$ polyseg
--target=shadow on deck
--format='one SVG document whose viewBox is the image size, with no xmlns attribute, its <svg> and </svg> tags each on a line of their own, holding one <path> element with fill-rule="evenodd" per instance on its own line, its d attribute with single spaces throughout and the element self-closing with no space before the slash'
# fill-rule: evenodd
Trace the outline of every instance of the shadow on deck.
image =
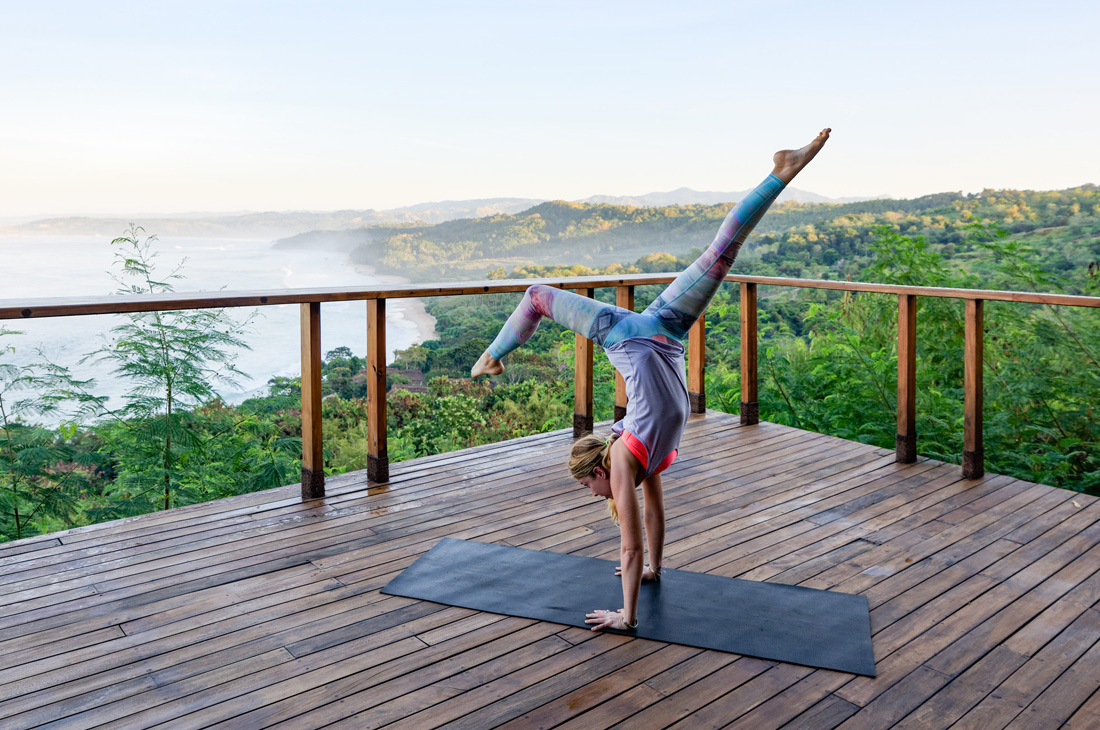
<svg viewBox="0 0 1100 730">
<path fill-rule="evenodd" d="M 384 596 L 377 590 L 444 536 L 616 559 L 619 534 L 600 503 L 570 480 L 563 464 L 571 434 L 558 432 L 392 465 L 389 485 L 368 487 L 362 472 L 329 479 L 327 499 L 302 504 L 294 486 L 0 546 L 0 728 L 101 728 L 320 728 L 549 727 L 720 728 L 1094 728 L 1100 726 L 1100 506 L 1095 498 L 995 475 L 964 481 L 958 466 L 927 460 L 900 466 L 891 451 L 770 424 L 742 427 L 733 416 L 713 412 L 691 419 L 678 459 L 665 478 L 668 519 L 666 566 L 862 594 L 869 598 L 878 677 L 874 679 Z"/>
</svg>

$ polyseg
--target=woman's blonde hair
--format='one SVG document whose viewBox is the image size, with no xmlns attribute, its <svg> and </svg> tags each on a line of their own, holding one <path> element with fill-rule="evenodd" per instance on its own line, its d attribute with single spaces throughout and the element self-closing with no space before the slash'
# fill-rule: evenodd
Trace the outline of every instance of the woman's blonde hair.
<svg viewBox="0 0 1100 730">
<path fill-rule="evenodd" d="M 614 433 L 609 437 L 601 437 L 594 434 L 586 435 L 575 441 L 571 450 L 568 466 L 572 476 L 578 481 L 591 475 L 597 467 L 603 467 L 610 475 L 611 455 L 610 457 L 611 446 L 620 436 Z M 615 523 L 619 523 L 617 508 L 614 499 L 607 498 L 609 516 Z"/>
</svg>

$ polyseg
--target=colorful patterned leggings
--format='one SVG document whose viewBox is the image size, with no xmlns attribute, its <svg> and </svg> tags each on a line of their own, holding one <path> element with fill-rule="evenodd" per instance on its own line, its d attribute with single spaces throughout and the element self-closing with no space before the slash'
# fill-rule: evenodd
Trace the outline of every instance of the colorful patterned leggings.
<svg viewBox="0 0 1100 730">
<path fill-rule="evenodd" d="M 543 316 L 606 347 L 626 339 L 661 335 L 683 341 L 691 327 L 703 313 L 731 267 L 743 242 L 785 186 L 776 176 L 770 175 L 729 213 L 709 248 L 681 274 L 640 314 L 550 286 L 536 285 L 529 288 L 518 306 L 487 350 L 498 361 L 532 337 Z"/>
</svg>

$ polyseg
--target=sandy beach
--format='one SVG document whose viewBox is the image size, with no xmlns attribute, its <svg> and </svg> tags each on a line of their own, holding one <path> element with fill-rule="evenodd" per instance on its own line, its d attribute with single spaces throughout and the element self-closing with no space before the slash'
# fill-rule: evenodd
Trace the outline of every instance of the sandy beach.
<svg viewBox="0 0 1100 730">
<path fill-rule="evenodd" d="M 427 312 L 424 300 L 417 298 L 391 299 L 387 311 L 387 318 L 403 319 L 411 324 L 419 334 L 414 344 L 419 344 L 425 341 L 438 338 L 435 327 L 436 319 Z M 378 274 L 374 267 L 363 264 L 356 264 L 352 267 L 358 274 L 375 279 L 381 284 L 406 284 L 410 282 L 406 279 L 395 275 Z"/>
</svg>

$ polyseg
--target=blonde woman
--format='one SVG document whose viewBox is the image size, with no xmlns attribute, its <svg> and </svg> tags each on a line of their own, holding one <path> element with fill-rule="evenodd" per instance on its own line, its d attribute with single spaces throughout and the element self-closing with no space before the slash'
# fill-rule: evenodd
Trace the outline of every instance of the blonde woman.
<svg viewBox="0 0 1100 730">
<path fill-rule="evenodd" d="M 618 610 L 598 609 L 585 616 L 594 631 L 606 628 L 628 630 L 638 627 L 637 603 L 641 581 L 660 580 L 665 522 L 660 474 L 674 461 L 690 409 L 686 383 L 683 340 L 721 285 L 746 237 L 786 185 L 811 161 L 830 136 L 831 129 L 825 129 L 809 144 L 797 150 L 782 150 L 773 156 L 773 172 L 728 214 L 710 247 L 641 314 L 541 284 L 530 287 L 498 335 L 471 370 L 472 377 L 501 374 L 504 369 L 501 360 L 531 337 L 544 316 L 602 345 L 611 363 L 623 376 L 629 398 L 625 418 L 613 425 L 611 437 L 585 436 L 574 443 L 569 464 L 572 475 L 596 496 L 605 498 L 621 532 L 621 564 L 615 572 L 622 577 L 624 606 Z M 643 566 L 643 521 L 651 563 Z M 645 514 L 639 508 L 635 488 L 642 486 Z"/>
</svg>

